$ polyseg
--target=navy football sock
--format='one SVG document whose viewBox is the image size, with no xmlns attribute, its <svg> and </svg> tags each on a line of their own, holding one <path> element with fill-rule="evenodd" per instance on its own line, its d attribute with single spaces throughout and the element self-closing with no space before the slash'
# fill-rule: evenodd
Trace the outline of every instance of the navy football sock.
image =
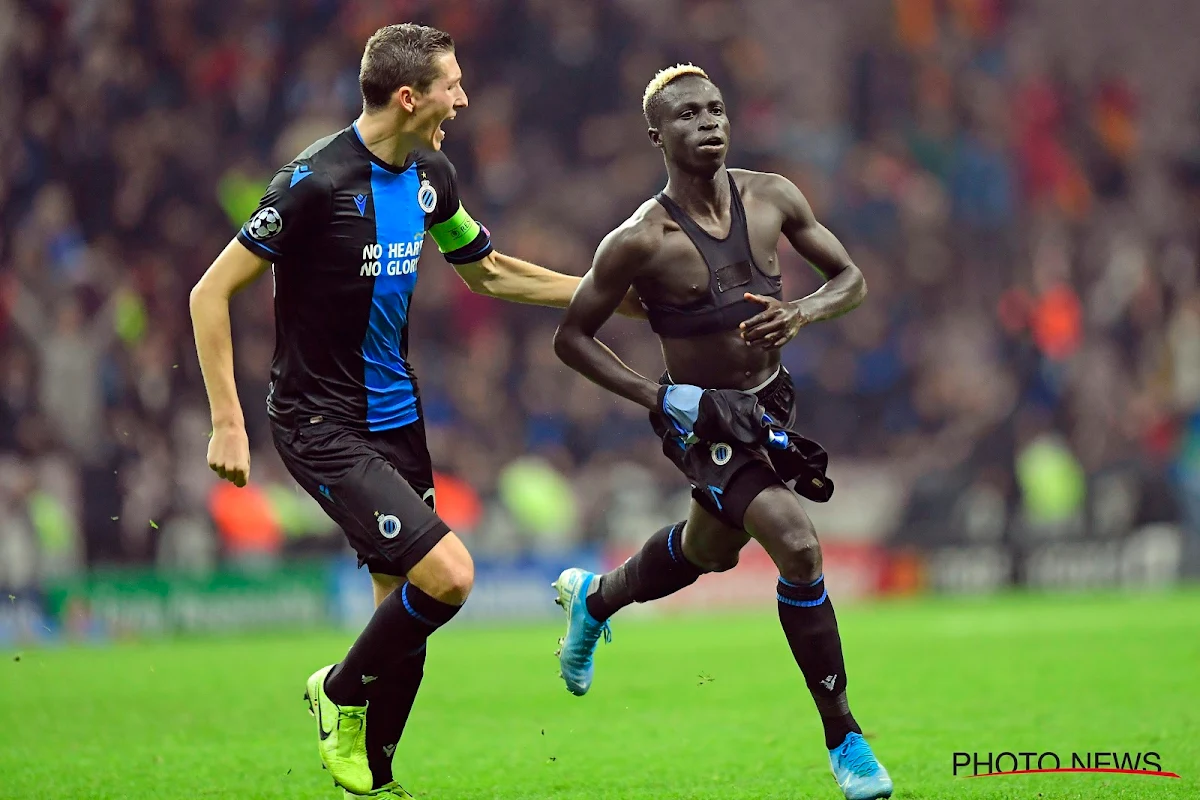
<svg viewBox="0 0 1200 800">
<path fill-rule="evenodd" d="M 842 743 L 849 732 L 862 733 L 849 709 L 846 693 L 847 678 L 834 608 L 826 590 L 823 575 L 809 584 L 792 583 L 780 578 L 777 584 L 777 595 L 779 618 L 795 660 L 802 673 L 822 719 L 827 749 L 833 749 Z"/>
<path fill-rule="evenodd" d="M 362 706 L 367 702 L 367 685 L 387 674 L 398 663 L 421 649 L 432 632 L 452 619 L 461 607 L 439 601 L 407 582 L 380 603 L 368 624 L 351 647 L 345 658 L 325 678 L 325 691 L 332 701 L 340 705 Z"/>
<path fill-rule="evenodd" d="M 682 546 L 682 534 L 685 523 L 679 522 L 655 533 L 634 556 L 593 583 L 586 600 L 588 613 L 598 621 L 606 620 L 620 609 L 635 602 L 644 603 L 667 596 L 695 582 L 704 571 L 686 559 Z"/>
<path fill-rule="evenodd" d="M 393 755 L 402 735 L 422 680 L 427 648 L 423 646 L 419 652 L 398 662 L 391 671 L 368 684 L 366 694 L 368 705 L 366 728 L 368 760 L 374 779 L 374 788 L 379 788 L 392 781 L 392 765 Z"/>
</svg>

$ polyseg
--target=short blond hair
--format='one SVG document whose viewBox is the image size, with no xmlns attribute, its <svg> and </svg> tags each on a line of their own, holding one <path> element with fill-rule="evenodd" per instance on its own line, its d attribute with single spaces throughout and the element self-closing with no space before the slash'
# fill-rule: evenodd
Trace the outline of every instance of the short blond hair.
<svg viewBox="0 0 1200 800">
<path fill-rule="evenodd" d="M 685 63 L 665 68 L 656 73 L 646 87 L 643 97 L 643 113 L 649 123 L 654 124 L 651 114 L 652 104 L 657 95 L 671 83 L 681 78 L 689 76 L 695 76 L 711 81 L 709 75 L 701 68 L 690 63 Z"/>
</svg>

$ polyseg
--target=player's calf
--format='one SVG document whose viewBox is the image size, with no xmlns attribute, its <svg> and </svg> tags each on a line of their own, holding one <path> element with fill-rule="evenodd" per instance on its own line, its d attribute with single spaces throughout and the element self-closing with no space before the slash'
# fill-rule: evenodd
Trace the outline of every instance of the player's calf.
<svg viewBox="0 0 1200 800">
<path fill-rule="evenodd" d="M 604 621 L 629 604 L 648 602 L 668 596 L 693 583 L 706 571 L 713 571 L 695 563 L 684 554 L 684 531 L 687 523 L 681 521 L 660 530 L 650 537 L 640 550 L 618 567 L 599 577 L 589 585 L 586 601 L 587 612 L 596 620 Z M 713 559 L 715 567 L 729 568 L 736 563 L 736 551 L 732 563 L 728 565 L 719 559 Z"/>
<path fill-rule="evenodd" d="M 399 662 L 386 674 L 371 682 L 367 687 L 368 707 L 366 738 L 365 742 L 376 795 L 371 796 L 392 797 L 384 789 L 395 785 L 393 775 L 393 759 L 404 731 L 423 677 L 427 648 L 423 647 L 420 651 Z"/>
<path fill-rule="evenodd" d="M 835 612 L 821 575 L 815 580 L 805 583 L 793 582 L 781 577 L 777 583 L 777 602 L 779 618 L 795 660 L 802 673 L 822 720 L 827 749 L 837 747 L 850 732 L 862 733 L 849 709 L 846 693 L 847 678 Z"/>
</svg>

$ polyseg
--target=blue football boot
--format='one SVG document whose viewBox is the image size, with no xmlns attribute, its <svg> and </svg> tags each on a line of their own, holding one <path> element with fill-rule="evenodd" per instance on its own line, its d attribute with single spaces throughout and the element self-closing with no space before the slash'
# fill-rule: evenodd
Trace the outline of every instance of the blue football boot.
<svg viewBox="0 0 1200 800">
<path fill-rule="evenodd" d="M 564 638 L 559 639 L 560 648 L 556 653 L 560 662 L 560 676 L 565 680 L 567 690 L 578 697 L 584 695 L 591 686 L 594 668 L 593 656 L 601 634 L 607 642 L 611 641 L 611 630 L 607 621 L 598 622 L 588 612 L 586 602 L 589 587 L 597 577 L 594 573 L 577 568 L 570 568 L 563 571 L 552 585 L 559 595 L 554 602 L 562 607 L 567 617 L 567 632 Z"/>
<path fill-rule="evenodd" d="M 875 800 L 879 798 L 889 798 L 893 791 L 893 783 L 886 770 L 878 761 L 863 736 L 857 733 L 851 732 L 846 736 L 841 745 L 829 751 L 830 763 L 833 774 L 847 800 Z"/>
</svg>

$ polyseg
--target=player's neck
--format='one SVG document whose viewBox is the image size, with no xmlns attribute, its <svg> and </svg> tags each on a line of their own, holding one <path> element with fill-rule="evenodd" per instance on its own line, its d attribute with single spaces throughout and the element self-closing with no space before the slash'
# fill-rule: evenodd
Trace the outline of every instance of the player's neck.
<svg viewBox="0 0 1200 800">
<path fill-rule="evenodd" d="M 729 209 L 731 201 L 728 174 L 723 164 L 714 175 L 693 173 L 668 167 L 668 182 L 664 192 L 693 218 L 722 218 Z"/>
<path fill-rule="evenodd" d="M 422 147 L 423 141 L 417 134 L 402 130 L 397 120 L 389 113 L 385 111 L 377 113 L 361 113 L 355 124 L 363 143 L 371 153 L 385 162 L 398 167 L 403 166 L 409 153 Z"/>
</svg>

